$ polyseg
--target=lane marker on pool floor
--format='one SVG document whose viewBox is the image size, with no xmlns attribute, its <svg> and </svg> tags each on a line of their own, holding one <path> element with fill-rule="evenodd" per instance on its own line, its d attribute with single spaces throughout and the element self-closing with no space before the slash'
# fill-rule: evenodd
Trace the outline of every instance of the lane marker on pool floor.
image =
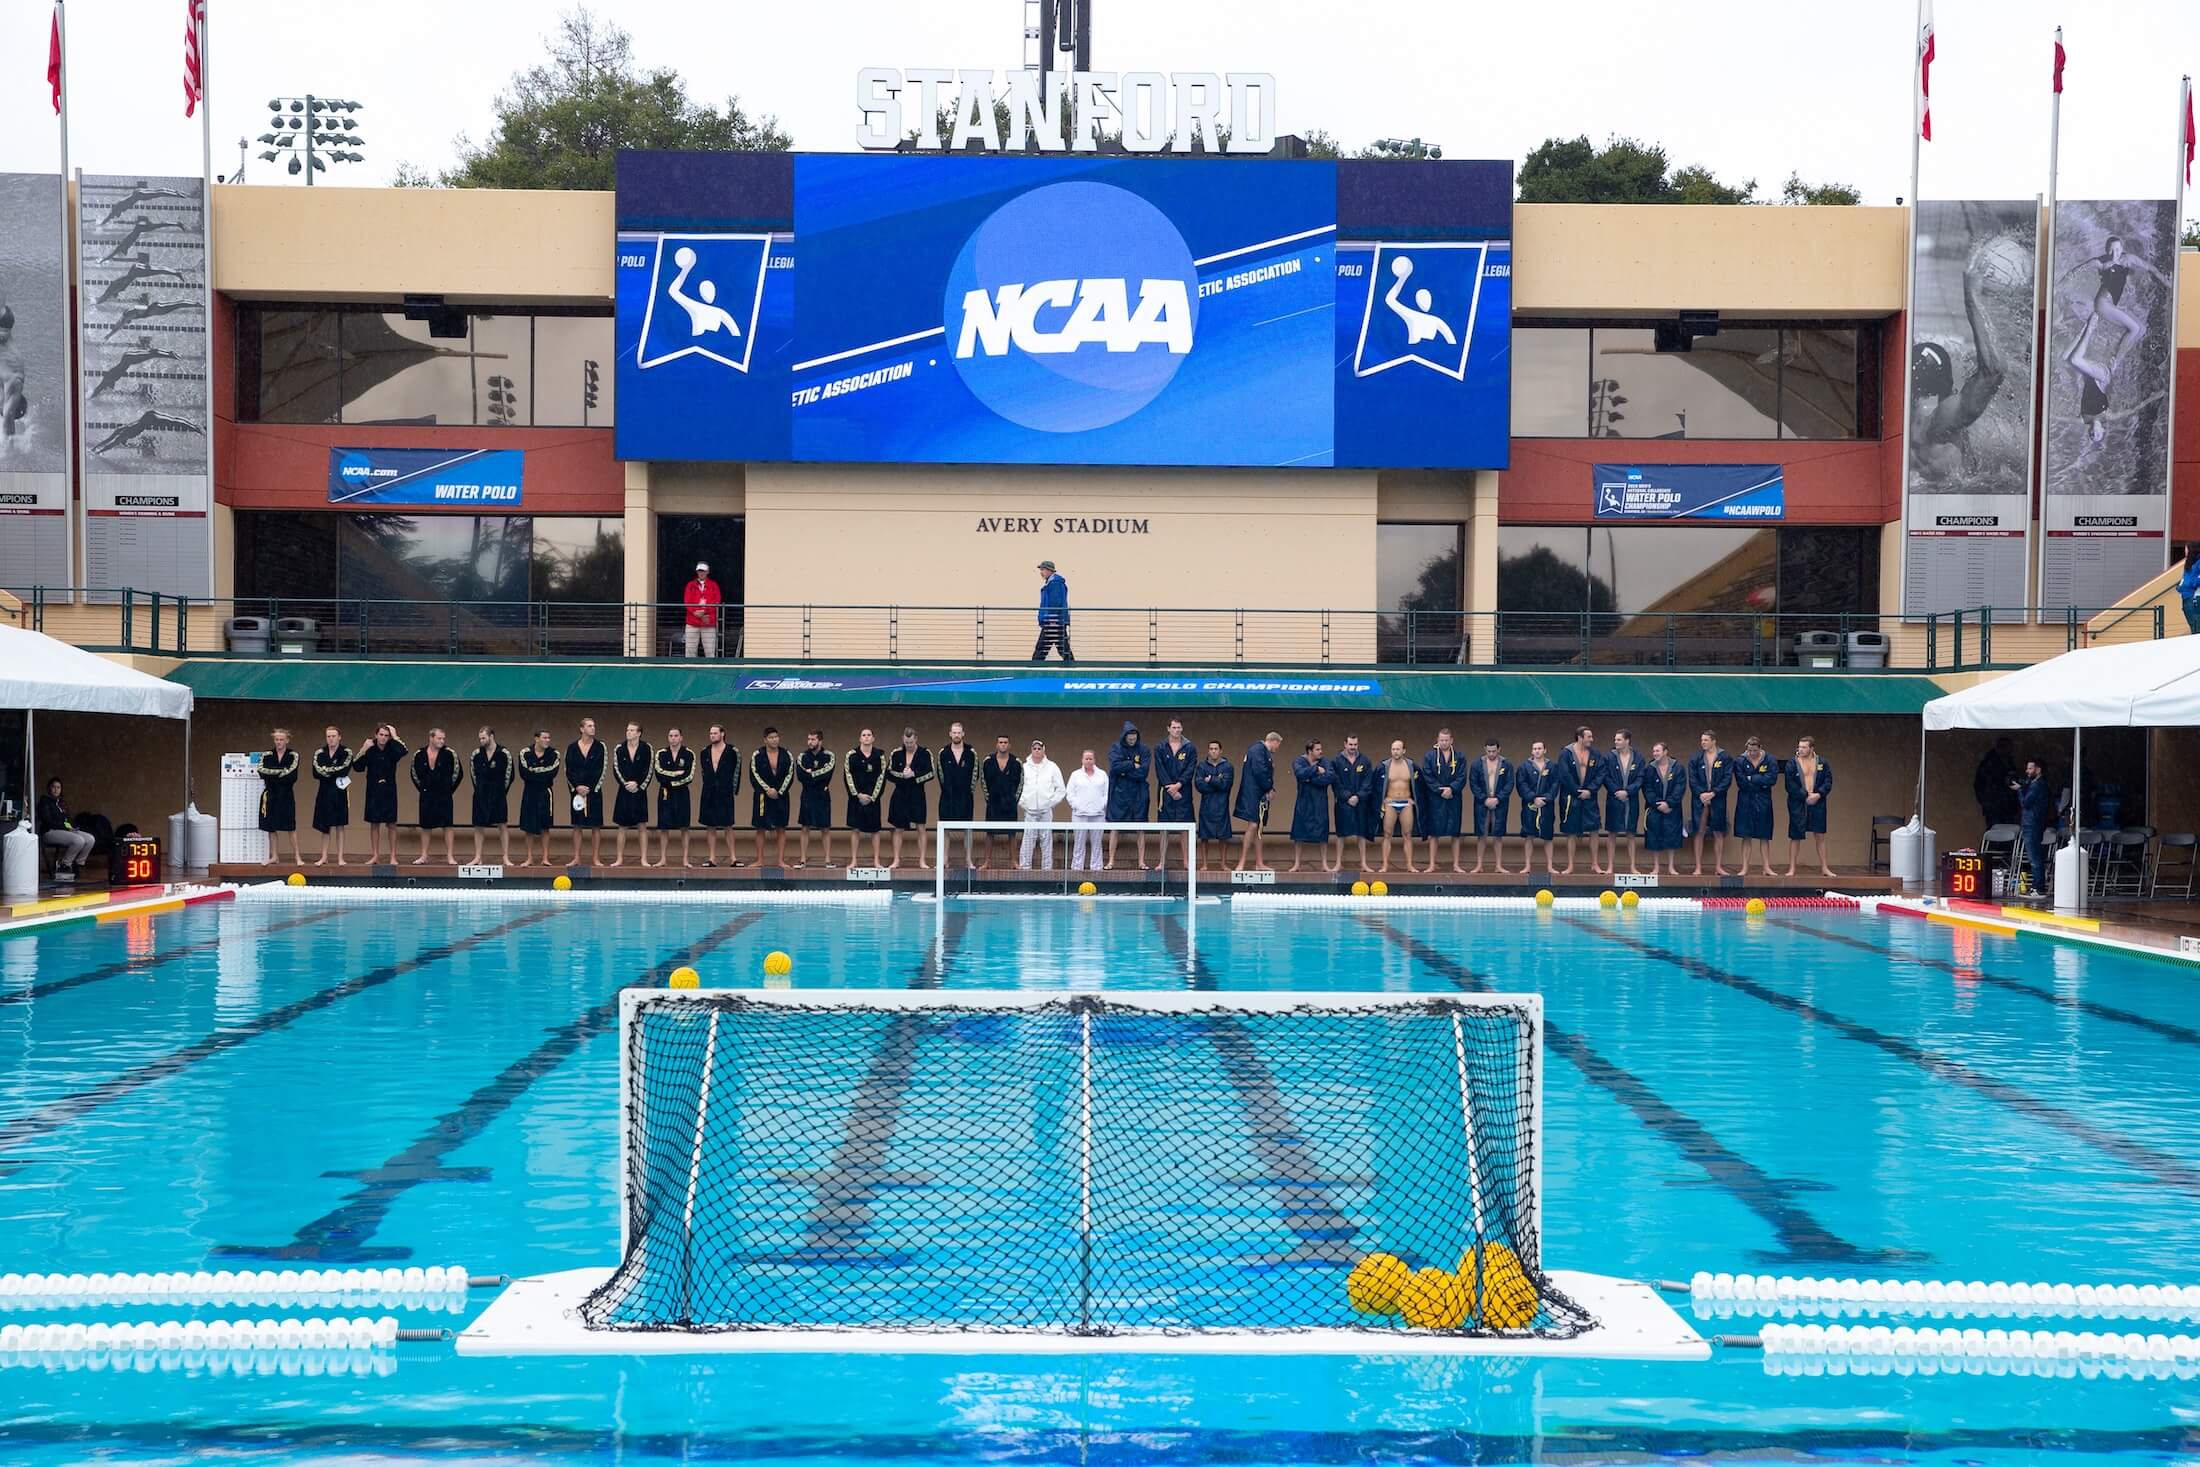
<svg viewBox="0 0 2200 1467">
<path fill-rule="evenodd" d="M 332 909 L 270 924 L 250 934 L 232 934 L 175 947 L 141 958 L 126 958 L 77 974 L 0 992 L 0 1006 L 28 1002 L 79 987 L 120 976 L 146 973 L 181 957 L 219 949 L 224 943 L 238 940 L 240 936 L 256 939 L 289 929 L 330 919 L 340 914 Z"/>
</svg>

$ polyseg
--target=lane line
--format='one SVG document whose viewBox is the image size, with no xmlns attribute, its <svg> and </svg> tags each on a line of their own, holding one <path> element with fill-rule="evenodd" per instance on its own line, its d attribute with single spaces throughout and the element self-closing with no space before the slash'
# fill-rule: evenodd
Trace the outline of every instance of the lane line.
<svg viewBox="0 0 2200 1467">
<path fill-rule="evenodd" d="M 2111 1156 L 2128 1167 L 2194 1198 L 2200 1198 L 2200 1169 L 2155 1148 L 2096 1125 L 2017 1086 L 1946 1055 L 1710 964 L 1582 919 L 1560 915 L 1555 920 L 1661 961 L 1704 981 L 1726 987 L 1897 1058 L 1931 1076 L 1961 1086 Z"/>
<path fill-rule="evenodd" d="M 72 1121 L 123 1098 L 149 1084 L 186 1071 L 204 1061 L 268 1033 L 278 1031 L 315 1012 L 522 927 L 546 920 L 559 910 L 551 908 L 527 914 L 465 938 L 423 950 L 409 958 L 373 970 L 211 1034 L 160 1057 L 138 1065 L 89 1088 L 66 1095 L 0 1124 L 0 1150 L 52 1133 Z"/>
<path fill-rule="evenodd" d="M 0 992 L 0 1007 L 28 1002 L 79 987 L 135 972 L 142 972 L 162 966 L 174 959 L 218 948 L 227 938 L 218 937 L 201 942 L 175 947 L 145 958 L 127 958 L 74 975 Z M 329 919 L 337 914 L 337 909 L 331 909 L 269 925 L 248 936 L 255 938 L 264 937 L 283 930 Z"/>
<path fill-rule="evenodd" d="M 367 1247 L 396 1203 L 412 1188 L 429 1182 L 489 1180 L 490 1167 L 447 1168 L 442 1159 L 477 1137 L 537 1083 L 597 1036 L 617 1029 L 624 988 L 647 986 L 656 974 L 697 961 L 761 919 L 764 913 L 754 910 L 739 915 L 683 949 L 662 958 L 602 1002 L 550 1030 L 542 1041 L 469 1095 L 459 1106 L 435 1118 L 412 1143 L 372 1169 L 324 1172 L 322 1176 L 350 1178 L 363 1184 L 332 1211 L 301 1226 L 290 1243 L 279 1245 L 218 1245 L 212 1256 L 363 1263 L 412 1257 L 415 1250 L 401 1246 Z"/>
<path fill-rule="evenodd" d="M 1851 1263 L 1923 1263 L 1927 1255 L 1902 1250 L 1862 1248 L 1837 1235 L 1789 1197 L 1792 1186 L 1774 1178 L 1719 1140 L 1705 1123 L 1661 1098 L 1646 1081 L 1602 1055 L 1585 1038 L 1554 1023 L 1545 1015 L 1545 1048 L 1562 1057 L 1704 1172 L 1708 1179 L 1767 1224 L 1781 1243 L 1780 1251 L 1765 1253 L 1768 1258 Z M 1465 992 L 1503 991 L 1487 977 L 1469 970 L 1447 954 L 1364 913 L 1357 920 L 1407 951 L 1421 964 Z"/>
</svg>

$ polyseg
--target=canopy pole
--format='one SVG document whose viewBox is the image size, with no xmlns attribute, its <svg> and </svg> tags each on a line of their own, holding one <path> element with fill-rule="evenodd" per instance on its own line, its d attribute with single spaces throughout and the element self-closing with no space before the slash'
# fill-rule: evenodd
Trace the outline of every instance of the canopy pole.
<svg viewBox="0 0 2200 1467">
<path fill-rule="evenodd" d="M 1919 764 L 1915 806 L 1917 823 L 1921 829 L 1926 825 L 1925 809 L 1926 805 L 1927 754 L 1926 745 L 1927 731 L 1921 716 Z"/>
<path fill-rule="evenodd" d="M 183 791 L 185 798 L 183 808 L 186 812 L 190 811 L 192 795 L 190 772 L 191 740 L 191 718 L 187 715 L 183 721 L 183 750 L 182 777 Z"/>
<path fill-rule="evenodd" d="M 35 766 L 35 710 L 26 708 L 26 739 L 25 743 L 26 777 L 24 817 L 31 827 L 33 834 L 37 835 L 35 810 L 38 794 Z"/>
</svg>

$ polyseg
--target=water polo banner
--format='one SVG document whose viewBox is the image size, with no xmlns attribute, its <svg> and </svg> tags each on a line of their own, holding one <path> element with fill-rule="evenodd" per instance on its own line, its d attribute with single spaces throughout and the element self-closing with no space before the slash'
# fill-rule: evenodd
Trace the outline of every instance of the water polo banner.
<svg viewBox="0 0 2200 1467">
<path fill-rule="evenodd" d="M 2039 598 L 2043 619 L 2074 606 L 2084 613 L 2111 605 L 2168 565 L 2171 360 L 2179 242 L 2175 202 L 2170 200 L 2088 201 L 2061 201 L 2055 211 L 2054 262 L 2048 305 L 2048 362 L 2042 412 L 2044 428 Z"/>
<path fill-rule="evenodd" d="M 1779 465 L 1598 464 L 1594 465 L 1595 518 L 1601 520 L 1640 520 L 1776 521 L 1784 518 L 1784 475 Z"/>
<path fill-rule="evenodd" d="M 391 506 L 516 509 L 523 505 L 524 452 L 520 450 L 437 450 L 370 448 L 331 448 L 327 502 L 354 508 L 374 508 Z"/>
<path fill-rule="evenodd" d="M 1119 464 L 1504 467 L 1509 447 L 1511 165 L 1504 163 L 1369 165 L 1079 156 L 804 155 L 771 159 L 622 153 L 618 205 L 619 456 L 632 459 Z"/>
<path fill-rule="evenodd" d="M 1911 388 L 1905 431 L 1903 614 L 1909 618 L 1987 606 L 2005 608 L 1995 619 L 2022 620 L 2026 598 L 2032 469 L 2033 349 L 2039 292 L 2037 201 L 1928 201 L 1918 204 L 1912 307 L 1908 314 Z"/>
<path fill-rule="evenodd" d="M 70 303 L 63 258 L 63 179 L 57 174 L 0 173 L 0 260 L 8 263 L 0 285 L 0 586 L 66 585 L 73 582 L 69 507 L 66 340 Z"/>
</svg>

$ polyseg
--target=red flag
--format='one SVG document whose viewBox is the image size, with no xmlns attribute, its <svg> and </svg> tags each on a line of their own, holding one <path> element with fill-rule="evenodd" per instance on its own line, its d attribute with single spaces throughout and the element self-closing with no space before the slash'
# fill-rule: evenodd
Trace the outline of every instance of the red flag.
<svg viewBox="0 0 2200 1467">
<path fill-rule="evenodd" d="M 54 110 L 58 114 L 62 107 L 62 78 L 63 70 L 60 10 L 58 2 L 54 9 L 50 34 L 47 76 L 50 85 Z"/>
<path fill-rule="evenodd" d="M 2053 90 L 2058 96 L 2063 90 L 2063 77 L 2066 60 L 2066 53 L 2058 30 L 2054 47 Z"/>
<path fill-rule="evenodd" d="M 185 0 L 187 12 L 184 54 L 184 73 L 185 117 L 193 116 L 202 97 L 200 47 L 205 17 L 205 0 Z"/>
<path fill-rule="evenodd" d="M 1929 95 L 1930 68 L 1935 58 L 1936 50 L 1931 0 L 1923 0 L 1918 67 L 1918 105 L 1920 117 L 1920 135 L 1923 140 L 1932 141 L 1932 126 Z"/>
</svg>

